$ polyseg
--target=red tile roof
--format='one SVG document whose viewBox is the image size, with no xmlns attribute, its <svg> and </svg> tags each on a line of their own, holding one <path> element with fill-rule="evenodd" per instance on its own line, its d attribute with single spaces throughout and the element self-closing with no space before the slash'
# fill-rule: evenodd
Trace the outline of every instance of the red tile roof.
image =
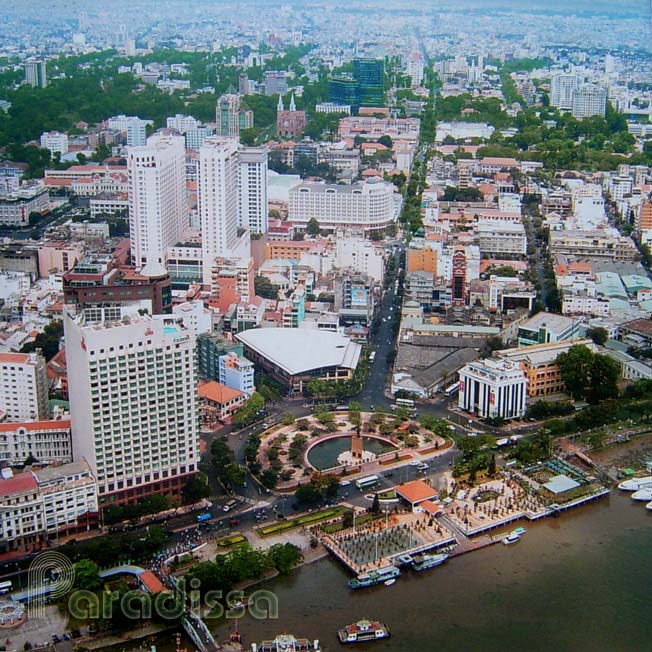
<svg viewBox="0 0 652 652">
<path fill-rule="evenodd" d="M 396 489 L 398 494 L 407 501 L 413 504 L 422 502 L 435 497 L 438 495 L 438 491 L 434 489 L 421 480 L 415 480 L 399 485 Z"/>
<path fill-rule="evenodd" d="M 158 578 L 152 571 L 146 570 L 138 576 L 139 579 L 146 589 L 150 592 L 156 594 L 164 591 L 165 587 L 161 581 Z"/>
<path fill-rule="evenodd" d="M 13 432 L 21 428 L 31 432 L 35 431 L 50 430 L 57 431 L 70 428 L 71 423 L 70 420 L 43 420 L 39 421 L 24 422 L 8 423 L 0 423 L 0 432 Z"/>
<path fill-rule="evenodd" d="M 210 381 L 198 387 L 198 396 L 217 403 L 222 404 L 239 397 L 243 396 L 243 393 L 238 390 L 233 389 L 215 381 Z"/>
<path fill-rule="evenodd" d="M 35 476 L 30 472 L 18 474 L 11 478 L 5 479 L 0 477 L 0 496 L 7 496 L 27 493 L 31 491 L 37 491 L 38 485 Z"/>
</svg>

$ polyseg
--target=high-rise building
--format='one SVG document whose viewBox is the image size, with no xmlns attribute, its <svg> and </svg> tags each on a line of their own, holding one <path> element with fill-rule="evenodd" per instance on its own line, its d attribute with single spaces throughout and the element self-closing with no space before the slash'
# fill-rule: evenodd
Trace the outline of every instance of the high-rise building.
<svg viewBox="0 0 652 652">
<path fill-rule="evenodd" d="M 86 460 L 97 480 L 100 507 L 136 502 L 149 494 L 179 496 L 184 483 L 196 474 L 199 460 L 199 428 L 196 386 L 195 336 L 178 317 L 141 315 L 135 310 L 123 308 L 121 320 L 107 322 L 101 314 L 97 320 L 89 319 L 85 311 L 75 314 L 64 311 L 64 326 L 73 435 L 73 454 L 75 461 Z"/>
<path fill-rule="evenodd" d="M 47 389 L 46 362 L 40 351 L 31 353 L 0 353 L 0 413 L 4 420 L 12 422 L 42 420 L 49 417 Z"/>
<path fill-rule="evenodd" d="M 284 71 L 265 71 L 265 95 L 269 96 L 278 94 L 282 95 L 288 92 L 287 76 Z"/>
<path fill-rule="evenodd" d="M 599 116 L 604 117 L 606 112 L 607 93 L 606 89 L 593 84 L 583 84 L 574 91 L 572 103 L 572 116 L 579 120 L 593 116 Z"/>
<path fill-rule="evenodd" d="M 268 220 L 267 177 L 268 159 L 268 151 L 266 147 L 241 147 L 238 152 L 239 162 L 239 172 L 238 183 L 239 189 L 238 222 L 239 226 L 249 229 L 251 233 L 263 234 L 267 232 Z"/>
<path fill-rule="evenodd" d="M 252 110 L 247 108 L 240 95 L 235 93 L 228 93 L 221 96 L 218 100 L 216 111 L 216 134 L 223 136 L 227 136 L 237 138 L 242 130 L 254 127 L 254 114 Z"/>
<path fill-rule="evenodd" d="M 137 267 L 144 267 L 142 274 L 157 276 L 166 273 L 163 264 L 166 249 L 177 242 L 180 234 L 187 224 L 188 214 L 185 186 L 185 142 L 183 136 L 170 134 L 155 134 L 147 140 L 146 146 L 130 148 L 128 152 L 129 204 L 130 233 L 132 262 Z"/>
<path fill-rule="evenodd" d="M 24 63 L 25 75 L 25 80 L 30 86 L 43 88 L 47 86 L 47 80 L 46 65 L 45 61 L 39 60 L 32 60 Z"/>
<path fill-rule="evenodd" d="M 356 81 L 351 75 L 342 75 L 334 76 L 329 79 L 329 91 L 328 98 L 330 103 L 337 105 L 348 106 L 353 113 L 356 113 L 360 105 L 358 94 L 358 85 Z"/>
<path fill-rule="evenodd" d="M 637 235 L 641 243 L 650 243 L 652 240 L 652 204 L 648 198 L 644 197 L 635 218 L 635 226 Z"/>
<path fill-rule="evenodd" d="M 463 306 L 466 302 L 466 271 L 467 267 L 466 260 L 466 254 L 463 247 L 457 247 L 453 255 L 452 266 L 452 305 Z"/>
<path fill-rule="evenodd" d="M 573 95 L 579 85 L 580 81 L 579 77 L 572 73 L 558 73 L 552 76 L 551 85 L 551 91 L 550 104 L 555 107 L 561 110 L 572 110 L 573 106 Z"/>
<path fill-rule="evenodd" d="M 216 137 L 205 138 L 200 151 L 198 194 L 198 211 L 201 225 L 202 241 L 203 276 L 205 285 L 211 285 L 212 269 L 217 257 L 229 257 L 236 243 L 239 212 L 239 172 L 240 160 L 238 150 L 238 143 L 235 139 Z"/>
<path fill-rule="evenodd" d="M 360 106 L 383 106 L 384 102 L 384 95 L 383 91 L 384 83 L 384 63 L 382 59 L 364 58 L 357 58 L 353 60 L 354 73 L 354 77 L 358 85 L 358 93 Z"/>
</svg>

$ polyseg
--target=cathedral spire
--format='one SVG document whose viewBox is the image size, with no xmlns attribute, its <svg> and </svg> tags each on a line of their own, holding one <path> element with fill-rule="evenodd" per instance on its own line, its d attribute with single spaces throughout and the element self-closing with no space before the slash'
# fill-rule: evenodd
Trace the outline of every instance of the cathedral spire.
<svg viewBox="0 0 652 652">
<path fill-rule="evenodd" d="M 291 96 L 290 104 L 289 109 L 291 111 L 296 111 L 296 107 L 295 102 L 294 91 Z"/>
<path fill-rule="evenodd" d="M 282 111 L 284 110 L 284 106 L 282 96 L 282 94 L 279 94 L 279 98 L 277 107 L 277 111 Z"/>
</svg>

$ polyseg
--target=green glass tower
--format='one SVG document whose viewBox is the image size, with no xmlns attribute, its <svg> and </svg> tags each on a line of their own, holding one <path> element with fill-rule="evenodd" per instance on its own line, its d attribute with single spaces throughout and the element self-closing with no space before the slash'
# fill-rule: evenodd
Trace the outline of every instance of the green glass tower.
<svg viewBox="0 0 652 652">
<path fill-rule="evenodd" d="M 354 73 L 353 75 L 358 85 L 358 92 L 359 106 L 383 106 L 384 102 L 384 95 L 383 91 L 384 79 L 384 63 L 382 59 L 364 58 L 357 58 L 353 60 Z"/>
<path fill-rule="evenodd" d="M 354 114 L 360 106 L 358 95 L 358 83 L 352 76 L 344 75 L 333 76 L 329 80 L 329 101 L 336 104 L 343 105 L 350 105 Z"/>
</svg>

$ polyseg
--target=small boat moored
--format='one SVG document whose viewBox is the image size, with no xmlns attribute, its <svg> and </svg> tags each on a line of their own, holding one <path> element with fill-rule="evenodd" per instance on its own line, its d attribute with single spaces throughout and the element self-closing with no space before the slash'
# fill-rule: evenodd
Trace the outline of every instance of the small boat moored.
<svg viewBox="0 0 652 652">
<path fill-rule="evenodd" d="M 646 510 L 652 511 L 652 501 L 648 503 L 646 505 Z"/>
<path fill-rule="evenodd" d="M 425 554 L 414 559 L 413 569 L 418 572 L 430 569 L 443 564 L 450 556 L 447 554 L 435 554 L 433 555 Z"/>
<path fill-rule="evenodd" d="M 618 488 L 624 491 L 637 491 L 643 489 L 652 487 L 652 476 L 647 476 L 632 479 L 624 481 L 618 484 Z"/>
<path fill-rule="evenodd" d="M 634 492 L 631 496 L 632 500 L 639 501 L 644 501 L 648 502 L 652 501 L 652 488 L 646 488 L 644 489 L 640 489 Z"/>
<path fill-rule="evenodd" d="M 390 630 L 386 624 L 375 621 L 364 619 L 346 626 L 338 631 L 338 638 L 341 643 L 345 644 L 363 642 L 385 639 L 390 637 Z"/>
<path fill-rule="evenodd" d="M 502 543 L 505 545 L 511 545 L 516 543 L 521 540 L 520 539 L 520 535 L 513 532 L 508 535 L 502 539 Z"/>
<path fill-rule="evenodd" d="M 262 641 L 258 647 L 255 643 L 251 645 L 252 652 L 321 652 L 321 648 L 317 639 L 311 643 L 308 639 L 297 639 L 291 634 L 279 634 L 274 640 Z"/>
<path fill-rule="evenodd" d="M 392 586 L 396 581 L 397 580 L 393 578 L 385 581 L 384 584 L 386 586 Z"/>
<path fill-rule="evenodd" d="M 392 565 L 382 568 L 362 573 L 355 578 L 349 580 L 348 585 L 350 589 L 359 589 L 384 583 L 389 580 L 395 579 L 400 576 L 401 572 L 397 567 Z"/>
</svg>

